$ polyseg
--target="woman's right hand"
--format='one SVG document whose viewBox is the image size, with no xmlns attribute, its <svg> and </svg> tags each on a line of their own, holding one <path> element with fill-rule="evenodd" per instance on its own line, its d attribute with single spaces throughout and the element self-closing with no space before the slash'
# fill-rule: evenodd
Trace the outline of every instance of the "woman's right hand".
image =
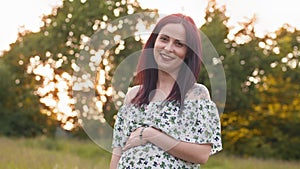
<svg viewBox="0 0 300 169">
<path fill-rule="evenodd" d="M 141 127 L 139 129 L 138 127 L 135 131 L 134 130 L 131 134 L 122 150 L 125 151 L 131 148 L 138 146 L 144 145 L 148 142 L 142 135 L 142 139 L 140 136 L 141 131 L 144 130 L 144 131 L 148 129 L 147 128 Z"/>
</svg>

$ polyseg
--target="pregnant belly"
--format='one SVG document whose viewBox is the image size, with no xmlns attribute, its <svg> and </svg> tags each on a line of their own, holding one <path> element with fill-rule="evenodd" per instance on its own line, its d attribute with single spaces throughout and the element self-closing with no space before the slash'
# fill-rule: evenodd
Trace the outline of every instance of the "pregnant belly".
<svg viewBox="0 0 300 169">
<path fill-rule="evenodd" d="M 175 157 L 169 154 L 156 146 L 152 144 L 149 143 L 145 145 L 132 148 L 122 153 L 121 157 L 118 164 L 118 169 L 144 169 L 146 168 L 157 169 L 166 168 L 164 169 L 175 168 L 188 168 L 186 169 L 193 168 L 199 168 L 199 165 L 194 164 L 186 162 Z"/>
<path fill-rule="evenodd" d="M 136 147 L 126 150 L 128 151 L 123 152 L 118 165 L 118 168 L 122 169 L 126 168 L 131 169 L 143 168 L 143 169 L 148 167 L 155 168 L 162 168 L 164 164 L 165 165 L 166 165 L 166 161 L 164 153 L 165 152 L 161 149 L 152 144 L 148 143 L 148 144 L 141 146 Z M 164 162 L 162 164 L 161 160 L 162 161 Z"/>
</svg>

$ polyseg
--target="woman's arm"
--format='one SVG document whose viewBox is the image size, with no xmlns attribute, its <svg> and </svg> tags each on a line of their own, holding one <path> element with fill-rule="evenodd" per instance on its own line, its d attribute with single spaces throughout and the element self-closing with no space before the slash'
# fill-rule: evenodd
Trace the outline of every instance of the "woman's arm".
<svg viewBox="0 0 300 169">
<path fill-rule="evenodd" d="M 121 147 L 116 147 L 118 148 L 113 148 L 113 149 L 110 165 L 110 169 L 116 169 L 117 167 L 117 165 L 119 161 L 121 154 L 122 150 Z"/>
<path fill-rule="evenodd" d="M 115 147 L 114 149 L 113 147 L 112 157 L 111 155 L 110 169 L 116 169 L 122 153 L 122 148 L 120 147 Z M 140 86 L 135 86 L 131 88 L 130 88 L 126 94 L 124 101 L 124 104 L 130 104 L 131 101 L 134 96 L 135 98 L 135 96 L 138 91 Z M 120 127 L 122 128 L 123 123 L 120 123 L 119 126 Z M 118 133 L 121 135 L 122 135 L 122 133 Z M 116 127 L 115 125 L 114 127 Z"/>
<path fill-rule="evenodd" d="M 170 154 L 176 157 L 189 162 L 202 164 L 206 163 L 209 157 L 211 149 L 211 144 L 202 144 L 190 143 L 182 141 L 179 141 L 160 131 L 156 129 L 150 127 L 150 128 L 145 129 L 144 138 L 148 141 L 163 149 Z"/>
<path fill-rule="evenodd" d="M 206 163 L 210 155 L 211 148 L 211 144 L 201 144 L 191 143 L 180 141 L 179 141 L 160 131 L 154 128 L 150 127 L 146 128 L 143 133 L 142 136 L 142 143 L 139 137 L 141 130 L 142 127 L 134 131 L 131 135 L 123 149 L 125 151 L 130 148 L 141 145 L 142 144 L 140 143 L 145 144 L 145 142 L 149 142 L 163 149 L 163 150 L 176 157 L 189 162 L 202 164 Z"/>
</svg>

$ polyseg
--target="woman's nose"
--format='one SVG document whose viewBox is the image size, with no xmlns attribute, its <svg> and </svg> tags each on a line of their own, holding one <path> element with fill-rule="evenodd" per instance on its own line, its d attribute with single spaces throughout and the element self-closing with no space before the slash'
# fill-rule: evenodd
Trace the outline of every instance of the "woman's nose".
<svg viewBox="0 0 300 169">
<path fill-rule="evenodd" d="M 168 52 L 173 52 L 173 44 L 170 42 L 165 45 L 165 50 L 170 51 Z"/>
</svg>

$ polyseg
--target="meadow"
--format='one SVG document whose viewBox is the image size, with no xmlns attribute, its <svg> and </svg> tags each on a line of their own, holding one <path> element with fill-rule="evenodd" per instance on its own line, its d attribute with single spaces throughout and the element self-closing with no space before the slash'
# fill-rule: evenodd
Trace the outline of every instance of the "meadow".
<svg viewBox="0 0 300 169">
<path fill-rule="evenodd" d="M 93 142 L 89 140 L 61 139 L 53 139 L 42 137 L 32 139 L 18 138 L 12 138 L 0 137 L 0 169 L 108 169 L 111 154 L 108 152 L 100 148 Z M 292 162 L 270 159 L 266 160 L 254 158 L 242 158 L 229 155 L 224 151 L 216 155 L 212 156 L 206 164 L 201 166 L 201 169 L 279 169 L 294 169 L 299 168 L 300 162 Z"/>
</svg>

